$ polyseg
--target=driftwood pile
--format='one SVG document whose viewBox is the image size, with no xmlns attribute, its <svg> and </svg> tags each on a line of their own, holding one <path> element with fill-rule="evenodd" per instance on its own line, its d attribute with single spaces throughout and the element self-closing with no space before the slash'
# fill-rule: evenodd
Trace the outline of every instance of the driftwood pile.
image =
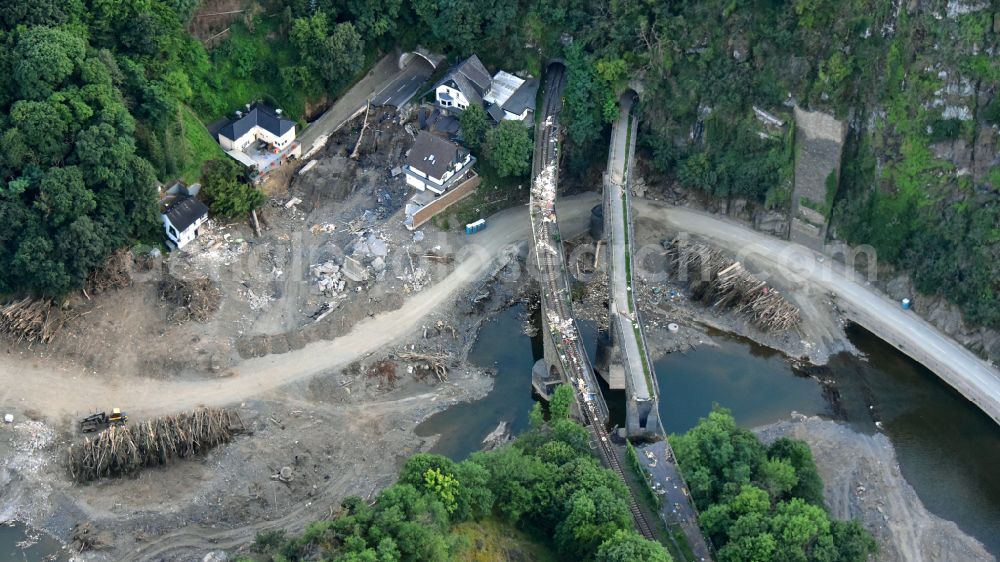
<svg viewBox="0 0 1000 562">
<path fill-rule="evenodd" d="M 179 324 L 193 319 L 199 322 L 205 322 L 219 309 L 221 302 L 221 292 L 216 284 L 206 277 L 191 279 L 183 279 L 165 271 L 159 286 L 159 293 L 162 300 L 175 306 L 167 316 L 170 321 Z"/>
<path fill-rule="evenodd" d="M 85 293 L 93 294 L 112 289 L 123 289 L 130 286 L 133 282 L 132 273 L 134 261 L 132 253 L 128 248 L 122 248 L 111 254 L 101 266 L 91 272 L 87 279 L 85 286 Z"/>
<path fill-rule="evenodd" d="M 779 292 L 747 271 L 740 262 L 735 262 L 719 251 L 709 246 L 680 239 L 675 239 L 665 244 L 674 275 L 685 278 L 695 298 L 711 306 L 733 308 L 739 313 L 744 315 L 763 330 L 785 330 L 795 326 L 800 322 L 800 311 L 785 299 Z"/>
<path fill-rule="evenodd" d="M 4 334 L 19 342 L 21 341 L 47 343 L 54 339 L 63 326 L 65 318 L 61 310 L 53 306 L 51 301 L 27 298 L 0 305 L 0 334 Z"/>
<path fill-rule="evenodd" d="M 74 481 L 82 483 L 104 478 L 134 475 L 146 467 L 164 465 L 177 458 L 190 458 L 220 444 L 231 440 L 233 436 L 247 430 L 237 412 L 223 409 L 200 409 L 193 412 L 157 418 L 126 426 L 113 426 L 91 438 L 85 438 L 82 443 L 71 445 L 68 451 L 69 472 Z"/>
<path fill-rule="evenodd" d="M 448 363 L 451 358 L 448 354 L 438 353 L 427 353 L 405 352 L 398 355 L 401 360 L 415 363 L 413 375 L 418 380 L 422 381 L 432 376 L 439 382 L 443 382 L 448 380 Z"/>
</svg>

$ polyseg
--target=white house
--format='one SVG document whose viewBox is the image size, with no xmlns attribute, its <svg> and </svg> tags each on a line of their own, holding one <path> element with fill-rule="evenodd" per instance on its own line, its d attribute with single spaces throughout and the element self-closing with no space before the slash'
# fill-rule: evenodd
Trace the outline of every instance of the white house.
<svg viewBox="0 0 1000 562">
<path fill-rule="evenodd" d="M 169 205 L 161 215 L 169 245 L 179 249 L 182 248 L 198 236 L 200 227 L 208 218 L 208 207 L 193 197 L 185 197 Z"/>
<path fill-rule="evenodd" d="M 473 103 L 483 105 L 483 96 L 490 87 L 491 79 L 489 74 L 484 65 L 475 54 L 468 58 L 449 70 L 442 80 L 435 87 L 436 104 L 445 109 L 463 110 Z"/>
<path fill-rule="evenodd" d="M 475 160 L 465 148 L 425 131 L 420 131 L 413 146 L 407 156 L 406 162 L 403 168 L 406 175 L 406 183 L 420 191 L 427 190 L 440 195 L 470 171 Z"/>
<path fill-rule="evenodd" d="M 463 110 L 473 103 L 483 106 L 496 122 L 503 120 L 527 120 L 533 113 L 539 84 L 536 79 L 523 79 L 502 70 L 497 72 L 492 78 L 480 60 L 475 54 L 448 71 L 444 78 L 435 87 L 435 99 L 438 106 L 446 110 Z"/>
<path fill-rule="evenodd" d="M 262 104 L 255 104 L 246 113 L 238 112 L 238 118 L 225 126 L 218 132 L 218 140 L 222 148 L 226 151 L 242 151 L 258 140 L 262 140 L 279 150 L 283 149 L 289 146 L 295 138 L 295 122 L 282 117 L 279 110 L 273 111 Z"/>
</svg>

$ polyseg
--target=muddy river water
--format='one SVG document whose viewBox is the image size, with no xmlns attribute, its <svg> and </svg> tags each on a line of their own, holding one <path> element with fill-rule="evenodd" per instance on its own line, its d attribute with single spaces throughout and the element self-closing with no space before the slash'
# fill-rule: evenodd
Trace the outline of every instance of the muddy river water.
<svg viewBox="0 0 1000 562">
<path fill-rule="evenodd" d="M 983 413 L 924 368 L 863 329 L 851 327 L 847 334 L 862 355 L 839 354 L 826 367 L 797 370 L 781 353 L 726 334 L 713 334 L 712 342 L 682 354 L 670 354 L 654 362 L 661 391 L 661 419 L 668 432 L 683 432 L 690 428 L 717 403 L 731 409 L 740 425 L 753 427 L 785 419 L 792 411 L 841 419 L 860 432 L 884 431 L 894 444 L 902 472 L 928 509 L 939 516 L 956 522 L 963 531 L 979 539 L 994 556 L 1000 553 L 1000 429 Z M 526 428 L 531 407 L 530 368 L 541 353 L 540 342 L 522 334 L 523 309 L 515 306 L 485 323 L 470 358 L 480 366 L 496 368 L 496 385 L 484 399 L 454 407 L 429 418 L 416 429 L 420 435 L 442 435 L 434 451 L 459 460 L 479 448 L 481 439 L 503 419 L 512 423 L 515 433 Z M 613 418 L 623 416 L 623 392 L 605 392 Z M 596 347 L 595 327 L 581 322 L 581 333 L 592 357 Z M 819 380 L 833 381 L 827 388 Z"/>
</svg>

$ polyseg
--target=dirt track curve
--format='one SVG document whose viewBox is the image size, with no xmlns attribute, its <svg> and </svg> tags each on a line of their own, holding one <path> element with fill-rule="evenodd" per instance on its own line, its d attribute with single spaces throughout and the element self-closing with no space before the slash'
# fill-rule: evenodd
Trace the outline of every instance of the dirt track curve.
<svg viewBox="0 0 1000 562">
<path fill-rule="evenodd" d="M 125 404 L 134 417 L 145 417 L 171 413 L 199 406 L 224 406 L 267 394 L 285 385 L 338 369 L 370 354 L 399 343 L 415 330 L 426 317 L 447 304 L 468 285 L 483 276 L 505 247 L 531 238 L 528 213 L 521 207 L 515 207 L 492 217 L 486 231 L 474 237 L 458 251 L 459 265 L 444 279 L 407 300 L 399 310 L 386 312 L 360 322 L 347 334 L 334 340 L 314 342 L 299 350 L 242 361 L 236 368 L 237 376 L 197 380 L 166 381 L 138 376 L 113 378 L 78 369 L 67 369 L 40 359 L 5 358 L 0 364 L 0 405 L 32 407 L 51 420 L 86 411 L 95 404 Z M 590 209 L 600 201 L 596 194 L 589 193 L 564 200 L 560 205 L 561 217 L 566 221 L 566 232 L 573 236 L 581 234 L 588 224 Z"/>
</svg>

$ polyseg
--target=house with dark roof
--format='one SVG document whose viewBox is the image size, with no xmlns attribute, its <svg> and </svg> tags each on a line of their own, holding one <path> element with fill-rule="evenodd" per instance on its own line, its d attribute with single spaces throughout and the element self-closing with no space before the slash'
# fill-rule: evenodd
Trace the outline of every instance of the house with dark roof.
<svg viewBox="0 0 1000 562">
<path fill-rule="evenodd" d="M 536 79 L 523 79 L 502 70 L 491 76 L 481 61 L 475 54 L 450 69 L 435 87 L 435 100 L 437 105 L 447 111 L 461 111 L 473 104 L 480 104 L 497 123 L 503 120 L 526 120 L 533 113 L 539 84 Z"/>
<path fill-rule="evenodd" d="M 182 248 L 198 236 L 200 227 L 207 221 L 209 209 L 205 204 L 190 196 L 185 196 L 170 203 L 161 214 L 162 221 L 167 237 L 168 245 L 178 249 Z"/>
<path fill-rule="evenodd" d="M 446 109 L 463 110 L 473 103 L 483 105 L 483 96 L 489 89 L 491 82 L 491 76 L 477 55 L 473 55 L 451 68 L 435 86 L 435 97 L 437 105 Z"/>
<path fill-rule="evenodd" d="M 408 153 L 403 169 L 406 176 L 406 183 L 420 191 L 427 190 L 439 196 L 470 172 L 475 161 L 467 149 L 426 131 L 420 131 L 413 146 Z"/>
<path fill-rule="evenodd" d="M 227 151 L 243 151 L 260 139 L 280 151 L 289 146 L 295 138 L 295 122 L 282 117 L 280 110 L 274 110 L 262 104 L 255 104 L 245 112 L 237 112 L 237 118 L 220 129 L 218 135 L 218 140 L 222 148 Z"/>
</svg>

